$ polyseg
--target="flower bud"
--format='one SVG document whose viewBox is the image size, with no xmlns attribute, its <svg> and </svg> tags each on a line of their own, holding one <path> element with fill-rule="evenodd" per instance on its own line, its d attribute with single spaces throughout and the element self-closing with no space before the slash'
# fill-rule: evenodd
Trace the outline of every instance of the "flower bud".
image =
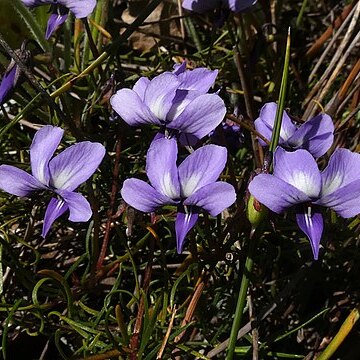
<svg viewBox="0 0 360 360">
<path fill-rule="evenodd" d="M 253 228 L 256 228 L 263 220 L 266 216 L 268 212 L 268 209 L 255 198 L 250 194 L 248 202 L 246 211 L 247 217 Z"/>
</svg>

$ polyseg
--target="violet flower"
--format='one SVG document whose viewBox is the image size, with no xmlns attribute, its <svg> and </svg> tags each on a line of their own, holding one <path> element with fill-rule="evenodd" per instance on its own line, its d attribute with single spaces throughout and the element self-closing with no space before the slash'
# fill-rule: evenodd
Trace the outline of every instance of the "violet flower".
<svg viewBox="0 0 360 360">
<path fill-rule="evenodd" d="M 19 85 L 24 81 L 24 77 L 20 69 L 16 63 L 12 58 L 1 80 L 0 87 L 0 105 L 7 101 L 12 94 L 15 87 Z M 26 40 L 22 44 L 20 49 L 14 50 L 22 62 L 27 65 L 29 64 L 31 55 L 29 51 L 26 48 Z"/>
<path fill-rule="evenodd" d="M 68 12 L 71 11 L 76 18 L 84 18 L 91 14 L 94 9 L 96 5 L 96 0 L 22 0 L 25 6 L 30 7 L 34 7 L 44 5 L 51 5 L 51 9 L 52 9 L 50 17 L 48 21 L 47 26 L 45 38 L 49 39 L 50 37 L 57 28 L 65 22 L 68 16 Z"/>
<path fill-rule="evenodd" d="M 320 114 L 307 121 L 299 127 L 293 124 L 286 112 L 284 111 L 282 120 L 282 124 L 280 133 L 279 146 L 286 148 L 288 150 L 304 149 L 308 151 L 316 158 L 317 158 L 323 155 L 328 151 L 332 144 L 334 139 L 334 126 L 331 117 L 326 114 Z M 257 131 L 270 141 L 271 139 L 277 108 L 277 104 L 272 102 L 264 105 L 260 112 L 260 116 L 255 121 L 255 127 Z M 259 141 L 262 146 L 267 146 L 260 138 Z"/>
<path fill-rule="evenodd" d="M 216 216 L 226 208 L 233 204 L 236 198 L 235 191 L 232 185 L 217 180 L 225 166 L 227 158 L 226 148 L 214 145 L 206 145 L 196 150 L 190 155 L 177 167 L 176 163 L 177 157 L 177 144 L 176 139 L 161 138 L 152 142 L 147 154 L 146 171 L 151 185 L 143 181 L 134 178 L 125 180 L 121 194 L 126 203 L 142 212 L 153 212 L 157 208 L 167 204 L 177 205 L 177 215 L 175 224 L 177 247 L 178 254 L 182 252 L 185 237 L 195 224 L 198 218 L 199 209 L 201 208 L 209 212 L 211 216 Z"/>
<path fill-rule="evenodd" d="M 101 162 L 105 154 L 105 148 L 99 143 L 94 143 L 87 141 L 81 142 L 71 146 L 53 158 L 54 153 L 60 142 L 64 132 L 60 127 L 44 126 L 35 135 L 30 148 L 30 158 L 32 171 L 32 175 L 22 170 L 10 165 L 0 165 L 0 189 L 14 195 L 24 197 L 37 190 L 49 190 L 55 193 L 57 197 L 52 198 L 49 203 L 46 210 L 42 232 L 42 236 L 45 237 L 54 221 L 66 211 L 69 210 L 69 220 L 76 222 L 85 222 L 89 220 L 92 214 L 90 206 L 84 196 L 74 191 L 78 186 L 89 178 L 95 171 Z"/>
<path fill-rule="evenodd" d="M 193 11 L 198 13 L 202 13 L 221 7 L 228 9 L 236 13 L 241 12 L 247 9 L 253 5 L 258 1 L 256 0 L 183 0 L 182 7 L 188 10 Z"/>
<path fill-rule="evenodd" d="M 279 214 L 285 212 L 288 208 L 295 207 L 297 224 L 309 239 L 315 260 L 318 258 L 319 246 L 323 230 L 323 218 L 321 212 L 321 207 L 328 207 L 344 218 L 350 218 L 360 213 L 360 154 L 354 153 L 346 149 L 337 149 L 330 158 L 327 166 L 321 173 L 313 156 L 305 150 L 299 150 L 292 152 L 287 152 L 278 146 L 274 158 L 274 174 L 259 174 L 249 183 L 249 191 L 255 198 L 274 212 Z"/>
<path fill-rule="evenodd" d="M 165 127 L 172 136 L 174 132 L 179 132 L 194 136 L 199 139 L 210 133 L 223 119 L 226 113 L 225 104 L 217 94 L 206 94 L 213 84 L 217 75 L 217 70 L 211 71 L 205 68 L 198 68 L 191 71 L 185 71 L 186 64 L 176 66 L 174 72 L 164 72 L 151 80 L 142 76 L 135 84 L 132 90 L 125 88 L 119 90 L 111 97 L 110 102 L 113 108 L 122 119 L 131 126 L 139 126 L 145 124 L 151 124 Z"/>
<path fill-rule="evenodd" d="M 0 105 L 2 105 L 8 98 L 12 92 L 17 82 L 16 78 L 17 79 L 19 78 L 20 70 L 17 65 L 13 61 L 11 65 L 12 66 L 9 66 L 2 78 L 1 80 L 0 87 Z"/>
</svg>

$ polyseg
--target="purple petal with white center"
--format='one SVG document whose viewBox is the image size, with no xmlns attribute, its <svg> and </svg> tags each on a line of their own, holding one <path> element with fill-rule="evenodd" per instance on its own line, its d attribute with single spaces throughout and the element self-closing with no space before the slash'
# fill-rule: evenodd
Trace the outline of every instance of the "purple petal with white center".
<svg viewBox="0 0 360 360">
<path fill-rule="evenodd" d="M 176 163 L 177 159 L 177 153 L 178 151 L 176 139 L 172 138 L 162 138 L 152 142 L 147 153 L 146 162 L 146 173 L 153 187 L 162 194 L 174 200 L 180 198 L 180 188 Z"/>
<path fill-rule="evenodd" d="M 93 143 L 88 141 L 84 141 L 73 145 L 63 151 L 49 162 L 50 178 L 50 185 L 57 189 L 72 191 L 89 178 L 96 170 L 100 164 L 105 154 L 105 147 L 99 143 Z"/>
<path fill-rule="evenodd" d="M 289 184 L 295 187 L 311 198 L 317 200 L 320 194 L 322 184 L 320 171 L 315 160 L 311 154 L 305 150 L 298 150 L 294 152 L 288 152 L 283 149 L 278 147 L 275 153 L 274 162 L 274 176 L 275 176 L 283 180 Z"/>
<path fill-rule="evenodd" d="M 297 204 L 311 201 L 311 198 L 297 188 L 278 178 L 273 175 L 267 174 L 259 174 L 249 183 L 249 192 L 261 203 L 274 212 L 279 214 L 285 212 L 289 208 Z"/>
<path fill-rule="evenodd" d="M 198 149 L 188 156 L 180 165 L 178 169 L 181 192 L 181 197 L 186 198 L 193 194 L 196 191 L 206 185 L 214 182 L 217 180 L 224 168 L 227 160 L 227 151 L 225 147 L 214 145 L 207 145 Z"/>
<path fill-rule="evenodd" d="M 314 203 L 331 208 L 339 215 L 345 218 L 349 218 L 354 216 L 360 213 L 360 178 L 338 189 L 327 195 L 322 197 Z"/>
<path fill-rule="evenodd" d="M 146 77 L 141 77 L 134 85 L 132 90 L 136 92 L 139 96 L 142 101 L 144 101 L 145 93 L 146 89 L 150 83 L 150 80 Z"/>
<path fill-rule="evenodd" d="M 50 228 L 56 219 L 66 212 L 64 211 L 68 210 L 68 206 L 63 199 L 60 199 L 52 198 L 49 203 L 48 205 L 45 213 L 43 226 L 42 233 L 42 237 L 45 238 Z"/>
<path fill-rule="evenodd" d="M 317 158 L 323 155 L 328 151 L 332 144 L 334 139 L 334 126 L 331 117 L 326 114 L 320 114 L 306 122 L 288 139 L 288 146 L 295 148 L 300 148 L 304 149 L 308 151 L 316 158 Z"/>
<path fill-rule="evenodd" d="M 201 139 L 215 129 L 222 121 L 226 113 L 226 108 L 222 99 L 217 94 L 205 94 L 197 97 L 182 111 L 180 115 L 168 124 L 168 128 L 176 129 L 183 132 L 191 134 Z"/>
<path fill-rule="evenodd" d="M 322 180 L 322 188 L 321 197 L 328 195 L 341 188 L 351 183 L 360 179 L 360 154 L 352 152 L 350 150 L 341 148 L 343 149 L 336 149 L 330 158 L 327 166 L 321 174 Z"/>
<path fill-rule="evenodd" d="M 193 208 L 187 206 L 185 210 L 183 206 L 179 206 L 175 223 L 176 238 L 177 246 L 177 250 L 178 254 L 181 254 L 183 249 L 184 243 L 185 238 L 189 231 L 193 228 L 196 223 L 198 219 L 198 212 Z"/>
<path fill-rule="evenodd" d="M 256 131 L 262 135 L 263 137 L 269 141 L 271 140 L 272 134 L 272 127 L 271 127 L 260 118 L 257 118 L 254 122 L 254 124 Z M 269 145 L 260 138 L 258 138 L 258 140 L 261 146 L 264 147 L 265 147 Z M 280 137 L 279 140 L 278 145 L 282 145 L 284 144 L 284 140 Z"/>
<path fill-rule="evenodd" d="M 193 70 L 186 71 L 178 75 L 178 78 L 181 82 L 179 89 L 188 90 L 195 90 L 201 93 L 207 93 L 210 88 L 214 85 L 218 73 L 217 69 L 213 71 L 205 68 L 197 68 Z"/>
<path fill-rule="evenodd" d="M 184 61 L 180 64 L 174 64 L 173 69 L 174 69 L 172 73 L 176 75 L 178 75 L 182 73 L 186 70 L 186 61 Z"/>
<path fill-rule="evenodd" d="M 92 215 L 92 211 L 89 203 L 84 196 L 79 193 L 70 191 L 63 190 L 59 190 L 55 192 L 60 195 L 65 202 L 69 209 L 69 220 L 75 222 L 85 222 L 90 219 Z"/>
<path fill-rule="evenodd" d="M 65 7 L 59 6 L 55 6 L 55 10 L 51 14 L 48 20 L 47 27 L 45 35 L 45 39 L 46 37 L 47 41 L 56 30 L 59 27 L 65 22 L 68 16 L 68 11 Z"/>
<path fill-rule="evenodd" d="M 227 3 L 230 10 L 236 13 L 243 11 L 254 5 L 257 1 L 258 0 L 226 0 L 225 3 Z"/>
<path fill-rule="evenodd" d="M 296 208 L 296 220 L 299 227 L 306 235 L 310 242 L 314 258 L 316 261 L 318 258 L 320 242 L 322 236 L 323 228 L 323 218 L 321 213 L 318 208 L 310 205 L 304 204 Z"/>
<path fill-rule="evenodd" d="M 216 182 L 206 185 L 199 189 L 190 196 L 184 201 L 184 205 L 191 205 L 199 207 L 209 212 L 211 216 L 216 216 L 220 213 L 225 209 L 229 207 L 234 203 L 236 199 L 236 195 L 235 190 L 233 186 L 225 182 Z"/>
<path fill-rule="evenodd" d="M 154 115 L 159 119 L 163 121 L 167 121 L 167 115 L 169 111 L 173 104 L 173 100 L 175 96 L 180 83 L 177 76 L 169 72 L 165 72 L 151 80 L 145 92 L 144 101 Z"/>
<path fill-rule="evenodd" d="M 172 101 L 172 105 L 166 117 L 166 119 L 168 123 L 172 121 L 179 116 L 188 105 L 195 99 L 201 95 L 203 95 L 201 93 L 195 90 L 177 90 L 174 98 Z"/>
<path fill-rule="evenodd" d="M 270 137 L 268 131 L 264 131 L 264 127 L 265 127 L 272 132 L 274 126 L 276 115 L 277 108 L 277 104 L 273 102 L 264 105 L 260 112 L 259 118 L 263 122 L 263 126 L 259 125 L 259 121 L 255 120 L 256 121 L 255 125 L 257 130 L 266 138 L 270 141 L 271 139 L 271 134 Z M 285 142 L 296 132 L 297 128 L 291 121 L 291 120 L 285 111 L 283 113 L 281 129 L 280 134 L 279 145 Z"/>
<path fill-rule="evenodd" d="M 125 122 L 131 126 L 137 126 L 147 124 L 161 125 L 161 121 L 153 114 L 137 93 L 133 90 L 124 88 L 117 91 L 110 99 L 110 103 L 112 107 L 116 112 Z"/>
<path fill-rule="evenodd" d="M 125 180 L 122 188 L 121 193 L 122 197 L 126 203 L 138 210 L 145 212 L 154 212 L 157 208 L 167 204 L 174 205 L 179 202 L 174 201 L 168 197 L 162 194 L 156 190 L 151 186 L 145 182 L 138 179 L 133 178 Z"/>
<path fill-rule="evenodd" d="M 212 10 L 215 8 L 219 7 L 221 3 L 221 0 L 184 0 L 182 4 L 182 7 L 188 10 L 193 11 L 199 13 L 203 13 L 207 11 Z"/>
<path fill-rule="evenodd" d="M 0 105 L 4 103 L 6 101 L 9 94 L 13 89 L 15 85 L 15 80 L 18 68 L 15 64 L 10 70 L 5 72 L 4 76 L 2 78 L 0 85 Z"/>
<path fill-rule="evenodd" d="M 11 194 L 18 196 L 27 196 L 32 192 L 38 190 L 45 189 L 46 187 L 36 179 L 36 178 L 24 171 L 15 167 L 8 165 L 0 165 L 0 189 Z"/>
<path fill-rule="evenodd" d="M 33 139 L 30 149 L 30 158 L 32 173 L 35 178 L 45 185 L 49 185 L 50 176 L 49 167 L 49 160 L 53 157 L 54 153 L 61 141 L 64 131 L 59 127 L 54 127 L 49 125 L 43 127 L 37 131 Z"/>
</svg>

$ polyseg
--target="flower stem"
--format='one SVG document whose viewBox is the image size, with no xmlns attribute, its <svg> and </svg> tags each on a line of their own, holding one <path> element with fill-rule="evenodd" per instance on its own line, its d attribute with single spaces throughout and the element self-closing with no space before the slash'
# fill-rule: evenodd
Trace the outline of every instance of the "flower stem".
<svg viewBox="0 0 360 360">
<path fill-rule="evenodd" d="M 235 313 L 231 331 L 229 341 L 226 358 L 226 360 L 231 360 L 233 359 L 235 347 L 237 339 L 237 335 L 241 325 L 243 314 L 244 309 L 246 304 L 247 292 L 250 280 L 249 275 L 251 274 L 253 266 L 253 258 L 254 252 L 256 248 L 256 240 L 254 236 L 255 230 L 256 229 L 252 228 L 250 236 L 250 242 L 247 256 L 241 282 Z"/>
</svg>

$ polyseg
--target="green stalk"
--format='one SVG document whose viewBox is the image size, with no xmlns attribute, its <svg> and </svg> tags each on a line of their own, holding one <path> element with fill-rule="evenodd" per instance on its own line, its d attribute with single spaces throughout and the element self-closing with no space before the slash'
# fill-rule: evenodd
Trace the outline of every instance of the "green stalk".
<svg viewBox="0 0 360 360">
<path fill-rule="evenodd" d="M 287 85 L 290 55 L 290 29 L 289 27 L 286 46 L 285 58 L 282 77 L 279 95 L 279 99 L 277 108 L 275 121 L 273 130 L 270 144 L 269 149 L 270 152 L 274 152 L 278 144 L 280 135 L 281 126 L 284 107 L 285 102 Z"/>
<path fill-rule="evenodd" d="M 300 26 L 304 13 L 306 7 L 308 2 L 308 0 L 303 0 L 303 2 L 300 10 L 296 20 L 296 28 L 298 29 Z"/>
<path fill-rule="evenodd" d="M 320 355 L 317 359 L 320 360 L 327 360 L 331 358 L 331 357 L 342 343 L 345 339 L 354 326 L 355 324 L 359 319 L 360 318 L 359 309 L 355 308 L 356 309 L 353 309 L 344 322 L 336 335 L 326 348 Z"/>
<path fill-rule="evenodd" d="M 246 300 L 247 292 L 249 284 L 249 274 L 251 274 L 253 267 L 253 257 L 256 247 L 256 239 L 252 236 L 250 236 L 250 242 L 244 270 L 242 277 L 239 293 L 237 304 L 234 317 L 227 350 L 226 360 L 232 360 L 233 358 L 236 344 L 238 331 L 239 331 L 242 320 L 244 309 L 246 304 Z M 251 234 L 254 234 L 254 229 L 252 229 Z"/>
</svg>

